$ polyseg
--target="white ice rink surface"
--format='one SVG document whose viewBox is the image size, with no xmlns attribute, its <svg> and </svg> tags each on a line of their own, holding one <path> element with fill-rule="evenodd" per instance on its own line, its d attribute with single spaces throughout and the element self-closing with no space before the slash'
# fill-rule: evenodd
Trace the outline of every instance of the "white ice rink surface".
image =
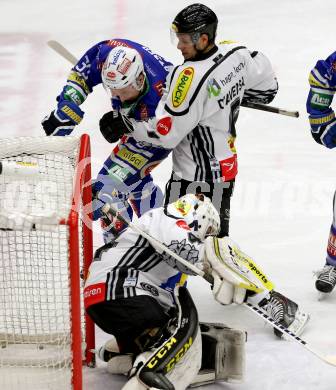
<svg viewBox="0 0 336 390">
<path fill-rule="evenodd" d="M 315 1 L 311 0 L 218 0 L 205 2 L 220 16 L 218 38 L 237 40 L 250 48 L 263 51 L 271 60 L 277 73 L 280 89 L 272 105 L 301 111 L 298 119 L 242 108 L 237 126 L 238 138 L 236 143 L 239 159 L 239 172 L 232 204 L 231 237 L 262 266 L 270 278 L 275 282 L 277 290 L 292 298 L 311 314 L 311 320 L 303 336 L 310 345 L 328 354 L 336 354 L 336 292 L 319 303 L 314 286 L 313 271 L 323 267 L 328 234 L 332 216 L 332 198 L 335 187 L 335 153 L 316 144 L 311 137 L 305 111 L 305 102 L 308 89 L 307 74 L 318 58 L 324 58 L 335 50 L 336 36 L 335 30 L 336 0 Z M 34 1 L 0 0 L 0 115 L 1 137 L 42 135 L 41 119 L 55 107 L 55 98 L 63 87 L 70 65 L 47 47 L 46 40 L 57 39 L 77 56 L 100 40 L 119 37 L 139 41 L 177 64 L 183 59 L 169 41 L 169 25 L 177 12 L 192 2 L 172 0 L 168 2 L 150 1 L 82 0 Z M 253 314 L 242 307 L 223 307 L 213 301 L 209 288 L 203 280 L 194 277 L 189 285 L 202 321 L 218 321 L 248 331 L 246 379 L 243 384 L 220 384 L 205 387 L 210 390 L 218 389 L 255 390 L 336 390 L 336 367 L 328 366 L 296 343 L 276 340 L 271 328 Z M 94 173 L 95 174 L 112 147 L 103 140 L 98 127 L 98 120 L 109 108 L 109 102 L 103 88 L 98 86 L 82 107 L 86 114 L 83 121 L 73 134 L 85 132 L 91 135 Z M 89 390 L 118 390 L 126 380 L 106 374 L 104 366 L 100 365 L 97 369 L 85 369 L 85 388 Z M 155 179 L 163 187 L 170 174 L 171 162 L 167 160 L 153 172 Z M 100 243 L 98 226 L 95 233 L 96 246 Z M 98 332 L 98 338 L 101 342 L 106 336 Z"/>
</svg>

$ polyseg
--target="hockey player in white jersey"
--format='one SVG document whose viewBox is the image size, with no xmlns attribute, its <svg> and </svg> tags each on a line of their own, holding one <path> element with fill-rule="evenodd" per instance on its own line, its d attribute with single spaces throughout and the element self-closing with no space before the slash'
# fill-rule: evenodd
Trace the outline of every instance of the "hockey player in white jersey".
<svg viewBox="0 0 336 390">
<path fill-rule="evenodd" d="M 115 337 L 99 350 L 99 356 L 108 363 L 110 373 L 128 373 L 130 377 L 125 389 L 185 389 L 191 382 L 200 384 L 218 380 L 242 379 L 245 334 L 220 325 L 199 323 L 196 308 L 185 286 L 186 274 L 193 274 L 190 270 L 130 228 L 128 228 L 115 240 L 97 250 L 94 260 L 90 267 L 84 290 L 84 302 L 87 313 L 101 329 Z M 150 211 L 133 223 L 143 231 L 162 243 L 181 257 L 211 275 L 214 280 L 212 291 L 214 298 L 222 304 L 243 303 L 248 290 L 250 303 L 257 304 L 274 319 L 295 333 L 300 333 L 308 319 L 307 315 L 299 311 L 296 303 L 274 291 L 272 283 L 252 260 L 248 258 L 249 268 L 238 266 L 239 258 L 244 255 L 229 238 L 217 238 L 220 224 L 219 214 L 207 197 L 188 194 L 168 206 Z M 234 269 L 244 274 L 231 276 Z M 228 359 L 236 363 L 228 364 Z"/>
<path fill-rule="evenodd" d="M 230 198 L 232 194 L 235 179 L 238 169 L 235 145 L 236 131 L 235 124 L 238 116 L 240 104 L 245 101 L 267 103 L 271 102 L 277 92 L 278 86 L 272 67 L 268 59 L 260 51 L 249 51 L 245 46 L 227 41 L 216 44 L 215 40 L 218 20 L 216 14 L 206 6 L 198 3 L 185 7 L 174 19 L 171 32 L 185 60 L 183 64 L 174 68 L 168 83 L 168 90 L 162 98 L 156 110 L 156 115 L 147 122 L 131 121 L 134 128 L 133 136 L 137 139 L 173 149 L 173 172 L 166 188 L 166 205 L 185 193 L 199 191 L 209 196 L 220 214 L 221 222 L 220 236 L 229 235 Z"/>
<path fill-rule="evenodd" d="M 312 137 L 316 142 L 330 149 L 336 148 L 336 120 L 334 111 L 331 106 L 336 89 L 336 52 L 332 52 L 325 60 L 319 60 L 311 71 L 309 77 L 310 89 L 307 100 L 307 113 L 308 111 Z M 326 262 L 322 270 L 318 272 L 317 279 L 315 283 L 316 289 L 322 293 L 330 293 L 335 288 L 336 282 L 336 193 L 335 191 L 333 202 L 333 211 L 334 215 L 330 230 L 327 249 Z"/>
</svg>

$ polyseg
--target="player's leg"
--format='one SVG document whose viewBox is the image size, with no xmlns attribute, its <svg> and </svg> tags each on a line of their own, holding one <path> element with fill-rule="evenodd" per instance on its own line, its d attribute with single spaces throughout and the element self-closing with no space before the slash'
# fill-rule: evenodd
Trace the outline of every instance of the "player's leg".
<svg viewBox="0 0 336 390">
<path fill-rule="evenodd" d="M 334 288 L 336 284 L 336 191 L 333 200 L 333 221 L 330 230 L 328 242 L 327 251 L 326 263 L 321 271 L 317 272 L 317 279 L 315 285 L 317 290 L 323 293 L 330 293 Z"/>
<path fill-rule="evenodd" d="M 140 181 L 138 186 L 133 189 L 130 193 L 129 202 L 132 206 L 133 210 L 138 217 L 150 210 L 162 206 L 164 197 L 162 191 L 159 186 L 154 183 L 152 177 L 149 173 L 145 178 Z"/>
<path fill-rule="evenodd" d="M 163 308 L 156 299 L 146 295 L 137 296 L 108 301 L 92 305 L 87 308 L 87 313 L 94 322 L 100 328 L 106 333 L 113 335 L 114 337 L 106 342 L 98 351 L 98 355 L 103 361 L 107 362 L 107 368 L 109 372 L 127 374 L 132 367 L 135 357 L 144 351 L 150 348 L 162 338 L 167 338 L 165 333 L 167 325 L 171 317 Z"/>
<path fill-rule="evenodd" d="M 157 346 L 149 349 L 144 353 L 139 355 L 134 363 L 131 377 L 123 389 L 131 390 L 144 388 L 170 389 L 182 390 L 188 387 L 196 376 L 201 366 L 201 336 L 199 327 L 197 311 L 190 295 L 186 288 L 180 287 L 175 290 L 176 304 L 178 308 L 178 313 L 174 321 L 171 325 L 171 332 L 170 336 Z"/>
</svg>

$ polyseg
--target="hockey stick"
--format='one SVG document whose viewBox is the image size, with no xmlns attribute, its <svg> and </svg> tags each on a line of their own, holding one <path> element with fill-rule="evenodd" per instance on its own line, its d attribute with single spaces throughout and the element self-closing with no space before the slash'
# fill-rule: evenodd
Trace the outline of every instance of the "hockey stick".
<svg viewBox="0 0 336 390">
<path fill-rule="evenodd" d="M 241 106 L 254 109 L 271 112 L 272 113 L 276 113 L 282 115 L 299 118 L 299 112 L 297 111 L 291 111 L 283 109 L 278 108 L 276 107 L 263 104 L 259 103 L 245 102 L 241 102 Z"/>
<path fill-rule="evenodd" d="M 181 264 L 213 285 L 213 279 L 211 275 L 207 274 L 172 251 L 161 242 L 142 230 L 138 226 L 122 217 L 119 212 L 110 205 L 106 203 L 103 207 L 102 210 L 104 214 L 110 213 L 117 218 L 117 219 L 137 233 L 148 240 L 148 241 L 155 249 L 159 249 L 159 254 L 164 252 L 177 260 Z M 242 305 L 253 312 L 267 322 L 273 327 L 286 334 L 289 338 L 302 346 L 324 362 L 333 366 L 336 366 L 336 355 L 326 355 L 312 347 L 308 343 L 308 342 L 297 336 L 272 318 L 258 307 L 251 304 L 245 301 Z"/>
<path fill-rule="evenodd" d="M 275 113 L 282 115 L 294 117 L 299 117 L 299 111 L 290 111 L 267 105 L 259 103 L 253 103 L 245 102 L 240 104 L 241 106 L 259 110 Z M 51 41 L 47 41 L 47 45 L 68 61 L 74 66 L 79 60 L 71 53 L 61 44 L 57 41 L 53 40 L 49 40 Z"/>
</svg>

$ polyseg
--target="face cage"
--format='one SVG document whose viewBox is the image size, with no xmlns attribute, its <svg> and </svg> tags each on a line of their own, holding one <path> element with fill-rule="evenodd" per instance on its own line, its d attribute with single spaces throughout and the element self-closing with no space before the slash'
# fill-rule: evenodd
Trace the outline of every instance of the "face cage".
<svg viewBox="0 0 336 390">
<path fill-rule="evenodd" d="M 202 34 L 198 32 L 190 33 L 178 33 L 171 29 L 170 31 L 170 35 L 171 43 L 175 46 L 177 46 L 182 39 L 182 41 L 183 45 L 187 46 L 188 45 L 192 46 L 196 45 L 201 35 Z"/>
</svg>

